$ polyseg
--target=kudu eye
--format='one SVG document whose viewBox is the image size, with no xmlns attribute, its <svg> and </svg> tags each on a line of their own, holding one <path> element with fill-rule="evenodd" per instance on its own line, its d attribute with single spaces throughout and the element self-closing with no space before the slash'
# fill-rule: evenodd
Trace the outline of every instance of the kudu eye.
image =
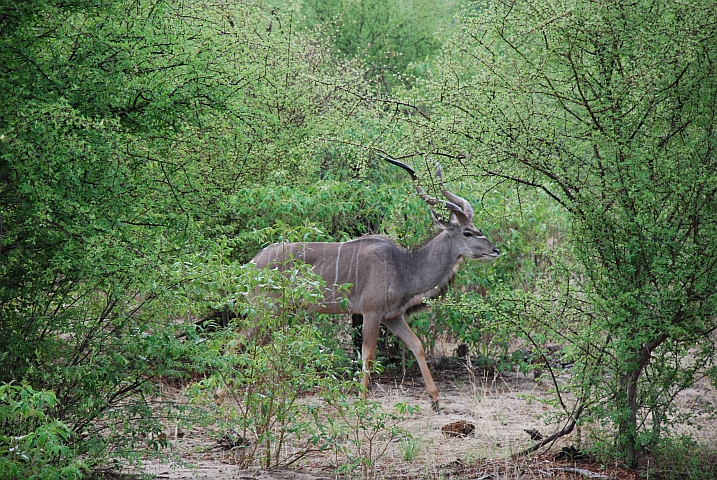
<svg viewBox="0 0 717 480">
<path fill-rule="evenodd" d="M 467 237 L 470 237 L 474 235 L 471 232 L 467 231 L 466 231 L 462 233 L 464 234 L 463 235 Z"/>
</svg>

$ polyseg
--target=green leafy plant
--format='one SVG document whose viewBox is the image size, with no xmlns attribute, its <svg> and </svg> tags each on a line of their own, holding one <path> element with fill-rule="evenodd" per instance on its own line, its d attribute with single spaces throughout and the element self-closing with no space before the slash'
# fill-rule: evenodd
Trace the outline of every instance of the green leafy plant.
<svg viewBox="0 0 717 480">
<path fill-rule="evenodd" d="M 330 435 L 333 440 L 332 445 L 339 467 L 337 472 L 352 475 L 358 474 L 364 480 L 379 478 L 384 475 L 376 470 L 376 462 L 385 455 L 389 446 L 396 440 L 406 440 L 411 436 L 398 425 L 405 417 L 417 411 L 417 407 L 406 404 L 396 404 L 393 411 L 388 411 L 377 402 L 360 399 L 356 400 L 345 396 L 341 396 L 328 400 L 334 416 L 327 417 L 327 422 L 330 426 Z"/>
<path fill-rule="evenodd" d="M 187 393 L 195 404 L 200 404 L 206 409 L 204 421 L 213 424 L 221 437 L 234 436 L 235 462 L 242 466 L 259 465 L 267 467 L 292 464 L 312 452 L 323 451 L 329 448 L 328 441 L 324 433 L 323 416 L 321 412 L 322 399 L 328 395 L 343 395 L 339 387 L 344 384 L 346 372 L 337 368 L 335 356 L 324 348 L 317 330 L 308 325 L 283 326 L 273 325 L 272 332 L 260 343 L 245 339 L 241 339 L 241 351 L 221 355 L 212 366 L 213 374 L 188 389 Z M 214 336 L 208 348 L 215 348 L 215 341 L 231 345 L 231 335 Z M 314 398 L 303 398 L 310 393 Z"/>
<path fill-rule="evenodd" d="M 54 393 L 49 391 L 37 391 L 28 385 L 1 384 L 0 389 L 0 478 L 55 479 L 82 478 L 87 472 L 87 467 L 77 454 L 73 439 L 74 434 L 70 427 L 49 414 L 57 407 L 58 400 Z"/>
<path fill-rule="evenodd" d="M 408 435 L 401 440 L 399 447 L 403 460 L 407 462 L 410 462 L 416 459 L 420 454 L 424 448 L 424 444 L 422 439 Z"/>
<path fill-rule="evenodd" d="M 345 356 L 336 354 L 324 345 L 317 328 L 307 323 L 297 311 L 310 309 L 323 299 L 324 283 L 306 264 L 292 263 L 281 270 L 259 270 L 253 266 L 230 261 L 231 249 L 225 246 L 205 256 L 202 264 L 177 264 L 175 274 L 186 279 L 184 290 L 189 301 L 208 302 L 221 309 L 226 308 L 237 315 L 230 328 L 208 333 L 194 364 L 207 378 L 188 387 L 187 394 L 193 403 L 204 408 L 204 421 L 217 427 L 218 435 L 231 438 L 236 455 L 235 461 L 242 466 L 257 464 L 268 467 L 293 463 L 312 451 L 321 451 L 327 448 L 327 441 L 322 432 L 322 417 L 319 413 L 324 396 L 343 395 L 342 390 L 348 388 L 351 376 L 347 374 Z M 284 238 L 297 238 L 295 230 L 284 232 Z M 308 392 L 317 396 L 315 400 L 302 399 Z"/>
</svg>

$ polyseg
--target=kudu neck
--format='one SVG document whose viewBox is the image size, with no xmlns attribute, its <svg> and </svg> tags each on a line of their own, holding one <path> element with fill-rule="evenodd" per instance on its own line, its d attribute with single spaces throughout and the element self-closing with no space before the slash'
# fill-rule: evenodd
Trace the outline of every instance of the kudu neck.
<svg viewBox="0 0 717 480">
<path fill-rule="evenodd" d="M 444 231 L 422 246 L 409 252 L 411 259 L 409 263 L 410 274 L 416 283 L 422 284 L 416 288 L 420 289 L 426 286 L 443 286 L 452 279 L 455 273 L 455 269 L 461 260 L 461 256 L 448 237 L 446 232 Z"/>
</svg>

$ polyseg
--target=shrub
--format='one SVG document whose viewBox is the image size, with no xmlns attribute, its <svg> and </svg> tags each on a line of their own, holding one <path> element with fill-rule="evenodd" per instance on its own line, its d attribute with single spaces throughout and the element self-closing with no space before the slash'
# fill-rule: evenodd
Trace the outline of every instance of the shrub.
<svg viewBox="0 0 717 480">
<path fill-rule="evenodd" d="M 73 433 L 67 425 L 49 414 L 47 410 L 52 410 L 58 402 L 53 391 L 38 391 L 27 385 L 2 384 L 0 388 L 0 479 L 22 478 L 33 479 L 51 479 L 82 478 L 87 468 L 78 457 L 73 445 Z"/>
</svg>

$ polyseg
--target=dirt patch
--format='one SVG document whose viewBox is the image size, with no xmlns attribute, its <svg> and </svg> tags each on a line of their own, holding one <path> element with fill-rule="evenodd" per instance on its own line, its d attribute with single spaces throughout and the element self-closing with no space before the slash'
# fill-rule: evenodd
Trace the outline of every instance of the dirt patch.
<svg viewBox="0 0 717 480">
<path fill-rule="evenodd" d="M 610 467 L 599 465 L 589 458 L 556 458 L 560 449 L 580 441 L 574 434 L 558 441 L 548 452 L 544 449 L 530 457 L 512 458 L 513 454 L 533 445 L 536 434 L 550 435 L 564 426 L 545 422 L 548 407 L 538 400 L 549 397 L 549 384 L 537 382 L 530 377 L 515 373 L 479 376 L 465 368 L 454 367 L 434 371 L 440 394 L 440 412 L 434 412 L 418 373 L 410 372 L 405 376 L 394 373 L 385 374 L 374 382 L 370 395 L 387 409 L 392 409 L 397 402 L 420 406 L 420 411 L 408 417 L 400 426 L 411 434 L 411 455 L 406 454 L 407 444 L 395 440 L 375 463 L 379 478 L 419 478 L 522 479 L 526 480 L 595 478 L 610 479 L 638 479 L 637 473 L 623 470 L 617 465 Z M 166 436 L 182 461 L 194 465 L 181 467 L 149 461 L 142 470 L 161 479 L 313 480 L 319 478 L 336 478 L 336 458 L 328 453 L 309 455 L 287 469 L 274 470 L 240 469 L 236 466 L 236 450 L 226 450 L 217 445 L 217 441 L 198 427 L 179 435 L 169 430 Z M 710 405 L 717 404 L 717 393 L 705 381 L 681 395 L 679 401 L 686 404 L 700 402 Z M 471 423 L 475 428 L 470 435 L 448 436 L 442 432 L 442 427 L 455 422 Z M 695 433 L 707 443 L 717 441 L 716 429 L 712 422 L 702 422 L 702 430 L 685 427 L 685 432 Z"/>
<path fill-rule="evenodd" d="M 192 467 L 171 467 L 157 463 L 150 463 L 142 470 L 158 479 L 190 479 L 235 480 L 317 480 L 327 477 L 285 469 L 266 470 L 258 469 L 240 469 L 234 465 L 223 463 L 219 461 L 199 461 Z"/>
</svg>

